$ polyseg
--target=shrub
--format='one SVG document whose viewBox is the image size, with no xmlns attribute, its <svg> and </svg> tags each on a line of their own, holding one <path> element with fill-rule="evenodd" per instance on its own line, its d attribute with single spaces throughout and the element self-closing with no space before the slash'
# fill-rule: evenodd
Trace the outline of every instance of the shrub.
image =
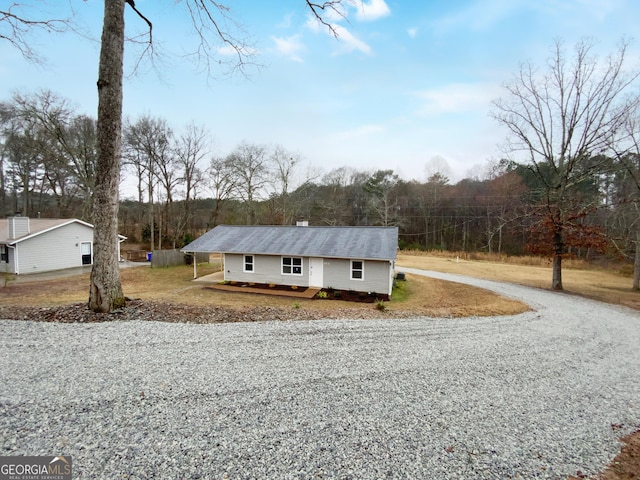
<svg viewBox="0 0 640 480">
<path fill-rule="evenodd" d="M 342 297 L 342 293 L 339 291 L 335 291 L 333 295 L 334 298 L 337 299 L 343 298 Z"/>
<path fill-rule="evenodd" d="M 301 308 L 301 304 L 299 302 L 295 302 L 293 305 L 293 306 L 295 309 L 299 309 Z"/>
<path fill-rule="evenodd" d="M 298 286 L 294 285 L 292 285 L 291 288 L 291 290 L 297 290 L 298 288 Z"/>
<path fill-rule="evenodd" d="M 385 311 L 387 307 L 384 301 L 377 299 L 375 305 L 377 310 L 381 311 Z"/>
<path fill-rule="evenodd" d="M 326 299 L 328 296 L 327 292 L 323 291 L 319 291 L 316 296 L 321 299 Z"/>
</svg>

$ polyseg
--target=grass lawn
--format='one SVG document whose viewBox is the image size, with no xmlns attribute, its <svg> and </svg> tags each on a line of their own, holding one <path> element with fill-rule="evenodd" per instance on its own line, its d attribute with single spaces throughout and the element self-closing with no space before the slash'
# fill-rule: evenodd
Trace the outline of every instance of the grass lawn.
<svg viewBox="0 0 640 480">
<path fill-rule="evenodd" d="M 132 298 L 199 306 L 213 305 L 221 307 L 242 308 L 249 306 L 266 306 L 291 307 L 295 303 L 300 308 L 322 310 L 375 308 L 375 305 L 332 300 L 310 300 L 245 293 L 214 291 L 192 281 L 193 269 L 189 266 L 151 269 L 147 266 L 122 269 L 121 276 L 125 296 Z M 518 313 L 528 309 L 524 304 L 478 288 L 414 275 L 406 275 L 406 282 L 399 282 L 391 301 L 386 302 L 387 315 L 392 316 L 394 311 L 408 311 L 427 316 L 477 316 Z M 409 267 L 453 273 L 516 283 L 541 288 L 548 288 L 551 282 L 551 267 L 540 260 L 536 262 L 515 257 L 506 260 L 462 258 L 453 254 L 427 254 L 419 252 L 400 252 L 397 261 L 398 270 Z M 612 270 L 590 267 L 580 264 L 572 267 L 569 262 L 563 269 L 563 283 L 567 292 L 640 309 L 640 293 L 631 290 L 631 277 Z M 44 307 L 84 302 L 88 299 L 89 274 L 51 280 L 30 282 L 8 280 L 0 289 L 0 304 L 15 306 L 24 305 L 24 299 L 28 297 L 30 305 Z M 218 264 L 202 264 L 198 266 L 198 277 L 220 270 Z"/>
</svg>

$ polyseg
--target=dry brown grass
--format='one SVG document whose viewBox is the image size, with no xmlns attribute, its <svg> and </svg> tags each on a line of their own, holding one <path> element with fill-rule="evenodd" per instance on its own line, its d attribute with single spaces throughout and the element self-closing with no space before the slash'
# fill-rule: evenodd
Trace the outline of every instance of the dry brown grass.
<svg viewBox="0 0 640 480">
<path fill-rule="evenodd" d="M 546 260 L 535 257 L 525 257 L 519 262 L 520 257 L 506 257 L 500 261 L 466 258 L 452 253 L 435 256 L 431 253 L 403 252 L 398 256 L 397 264 L 401 266 L 468 275 L 473 277 L 504 281 L 546 289 L 550 288 L 552 271 L 550 263 Z M 617 266 L 613 268 L 607 268 L 592 266 L 582 261 L 569 260 L 563 263 L 563 286 L 566 292 L 580 295 L 609 303 L 625 305 L 640 310 L 640 293 L 632 290 L 632 278 L 627 274 L 620 273 L 621 269 Z"/>
<path fill-rule="evenodd" d="M 154 269 L 147 267 L 123 269 L 121 275 L 125 295 L 131 298 L 191 305 L 211 305 L 241 309 L 249 305 L 291 307 L 296 303 L 300 308 L 321 310 L 376 308 L 370 304 L 366 305 L 340 301 L 309 300 L 256 294 L 215 291 L 192 281 L 193 269 L 188 266 Z M 404 289 L 396 292 L 392 301 L 386 303 L 389 314 L 402 311 L 431 316 L 468 316 L 518 313 L 527 309 L 523 304 L 478 288 L 408 274 L 406 282 L 399 282 Z M 548 289 L 551 279 L 551 269 L 549 264 L 535 257 L 524 258 L 518 263 L 518 257 L 493 257 L 479 255 L 463 257 L 459 254 L 447 253 L 401 252 L 397 262 L 399 267 L 412 267 L 510 282 Z M 587 264 L 567 262 L 563 269 L 563 281 L 567 292 L 640 309 L 640 293 L 631 291 L 631 278 L 616 271 L 599 268 L 586 269 Z M 59 279 L 33 282 L 11 281 L 0 290 L 0 305 L 23 306 L 27 297 L 29 306 L 45 307 L 83 302 L 88 298 L 89 275 L 85 274 Z M 219 264 L 198 266 L 199 277 L 219 270 Z"/>
<path fill-rule="evenodd" d="M 205 285 L 192 282 L 193 268 L 188 266 L 154 269 L 143 267 L 124 269 L 120 272 L 125 295 L 131 298 L 199 306 L 207 305 L 239 309 L 249 306 L 260 306 L 291 307 L 297 303 L 301 309 L 313 309 L 319 311 L 376 309 L 375 305 L 332 300 L 313 300 L 246 293 L 226 292 L 209 289 Z M 394 312 L 412 312 L 418 315 L 449 317 L 519 313 L 527 309 L 526 305 L 481 289 L 408 274 L 406 282 L 401 282 L 401 288 L 391 302 L 385 302 L 387 315 L 392 316 Z M 84 302 L 88 299 L 89 274 L 83 274 L 61 279 L 31 282 L 15 281 L 0 290 L 0 305 L 23 306 L 27 297 L 29 306 L 46 307 Z M 201 277 L 219 270 L 219 265 L 199 265 L 197 274 Z"/>
</svg>

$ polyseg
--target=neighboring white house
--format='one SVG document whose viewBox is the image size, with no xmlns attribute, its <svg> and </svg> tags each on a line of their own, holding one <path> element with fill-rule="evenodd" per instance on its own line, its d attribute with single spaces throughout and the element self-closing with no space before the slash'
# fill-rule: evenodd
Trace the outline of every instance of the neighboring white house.
<svg viewBox="0 0 640 480">
<path fill-rule="evenodd" d="M 182 249 L 186 253 L 219 253 L 223 255 L 224 280 L 231 281 L 265 283 L 369 292 L 391 295 L 398 244 L 398 227 L 355 227 L 349 226 L 327 227 L 301 226 L 239 226 L 219 225 Z"/>
<path fill-rule="evenodd" d="M 0 220 L 0 271 L 15 274 L 23 274 L 44 272 L 88 265 L 93 265 L 93 225 L 77 219 L 31 219 L 27 217 L 16 216 Z M 118 244 L 118 257 L 120 257 L 120 243 L 127 238 L 119 235 L 117 240 Z"/>
</svg>

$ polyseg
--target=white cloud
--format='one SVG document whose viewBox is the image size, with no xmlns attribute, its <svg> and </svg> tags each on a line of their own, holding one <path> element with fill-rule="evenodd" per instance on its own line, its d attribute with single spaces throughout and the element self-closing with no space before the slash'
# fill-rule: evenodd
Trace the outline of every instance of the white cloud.
<svg viewBox="0 0 640 480">
<path fill-rule="evenodd" d="M 416 27 L 412 27 L 407 30 L 409 37 L 413 39 L 417 37 L 418 33 L 418 28 Z"/>
<path fill-rule="evenodd" d="M 286 38 L 281 38 L 272 36 L 272 40 L 274 41 L 276 50 L 279 54 L 297 62 L 304 62 L 300 54 L 304 50 L 304 46 L 300 40 L 301 36 L 299 34 Z"/>
<path fill-rule="evenodd" d="M 338 35 L 338 41 L 340 41 L 342 46 L 340 50 L 349 53 L 355 51 L 359 51 L 368 55 L 372 55 L 372 50 L 370 46 L 355 36 L 348 30 L 340 25 L 333 25 Z"/>
<path fill-rule="evenodd" d="M 370 0 L 369 2 L 363 1 L 353 1 L 357 11 L 356 16 L 357 19 L 363 21 L 373 21 L 390 15 L 391 12 L 388 6 L 385 2 L 385 0 Z"/>
<path fill-rule="evenodd" d="M 418 98 L 424 100 L 424 103 L 420 109 L 421 114 L 427 115 L 481 111 L 488 111 L 491 105 L 491 101 L 500 95 L 501 89 L 499 85 L 489 84 L 475 84 L 453 83 L 439 88 L 422 91 L 416 94 Z"/>
</svg>

